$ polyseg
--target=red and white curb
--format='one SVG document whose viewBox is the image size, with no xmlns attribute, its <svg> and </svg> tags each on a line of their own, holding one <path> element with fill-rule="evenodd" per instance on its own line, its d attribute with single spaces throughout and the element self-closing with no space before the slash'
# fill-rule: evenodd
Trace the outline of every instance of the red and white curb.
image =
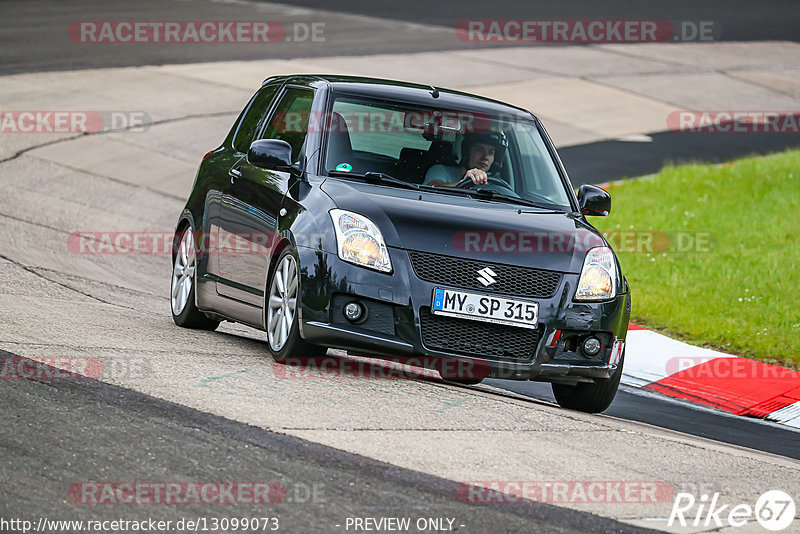
<svg viewBox="0 0 800 534">
<path fill-rule="evenodd" d="M 764 419 L 800 429 L 800 372 L 687 344 L 655 332 L 631 325 L 627 334 L 625 363 L 621 383 L 729 412 L 738 415 Z"/>
</svg>

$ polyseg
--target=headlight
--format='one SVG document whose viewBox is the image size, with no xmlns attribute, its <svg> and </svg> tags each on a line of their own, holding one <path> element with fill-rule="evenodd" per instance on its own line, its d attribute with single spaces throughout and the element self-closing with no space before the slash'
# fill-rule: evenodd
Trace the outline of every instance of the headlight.
<svg viewBox="0 0 800 534">
<path fill-rule="evenodd" d="M 329 212 L 334 224 L 337 240 L 337 250 L 339 258 L 345 261 L 384 272 L 391 272 L 392 268 L 388 252 L 381 233 L 377 226 L 368 218 L 356 213 L 337 209 L 333 209 Z"/>
<path fill-rule="evenodd" d="M 589 250 L 586 255 L 576 293 L 575 300 L 603 300 L 615 297 L 617 282 L 617 271 L 612 249 L 606 247 L 597 247 Z"/>
</svg>

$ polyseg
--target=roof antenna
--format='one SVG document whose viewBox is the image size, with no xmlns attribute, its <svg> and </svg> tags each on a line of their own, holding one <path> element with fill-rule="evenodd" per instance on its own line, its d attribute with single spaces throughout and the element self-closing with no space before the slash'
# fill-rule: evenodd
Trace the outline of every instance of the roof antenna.
<svg viewBox="0 0 800 534">
<path fill-rule="evenodd" d="M 430 85 L 431 89 L 432 89 L 430 92 L 431 96 L 436 99 L 437 98 L 439 97 L 439 92 L 437 88 L 436 88 L 432 85 Z"/>
</svg>

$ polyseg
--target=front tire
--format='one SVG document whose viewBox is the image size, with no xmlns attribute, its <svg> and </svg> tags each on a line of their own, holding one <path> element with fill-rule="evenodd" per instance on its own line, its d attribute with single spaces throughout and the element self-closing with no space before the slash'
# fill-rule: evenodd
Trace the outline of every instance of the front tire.
<svg viewBox="0 0 800 534">
<path fill-rule="evenodd" d="M 182 327 L 195 329 L 214 330 L 219 326 L 219 322 L 208 318 L 205 314 L 198 310 L 195 304 L 195 288 L 196 250 L 194 236 L 190 226 L 186 226 L 176 237 L 175 242 L 178 243 L 173 264 L 173 269 L 170 296 L 172 315 L 175 324 Z"/>
<path fill-rule="evenodd" d="M 617 392 L 622 374 L 624 359 L 624 352 L 614 374 L 610 379 L 599 380 L 593 383 L 579 383 L 573 386 L 553 383 L 552 390 L 557 402 L 561 407 L 589 413 L 599 413 L 605 411 L 611 404 Z"/>
<path fill-rule="evenodd" d="M 297 260 L 291 248 L 287 247 L 279 256 L 271 275 L 265 300 L 265 323 L 269 351 L 274 360 L 279 363 L 285 363 L 288 358 L 308 358 L 326 355 L 327 349 L 309 343 L 302 339 L 299 333 L 298 302 L 299 290 L 299 268 Z"/>
</svg>

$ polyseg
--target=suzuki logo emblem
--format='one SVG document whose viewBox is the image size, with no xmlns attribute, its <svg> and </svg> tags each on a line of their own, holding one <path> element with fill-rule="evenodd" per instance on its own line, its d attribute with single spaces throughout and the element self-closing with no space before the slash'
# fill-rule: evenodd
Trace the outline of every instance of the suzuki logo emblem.
<svg viewBox="0 0 800 534">
<path fill-rule="evenodd" d="M 494 272 L 491 268 L 487 267 L 477 271 L 479 276 L 475 279 L 487 287 L 497 282 L 494 277 L 498 275 Z"/>
</svg>

